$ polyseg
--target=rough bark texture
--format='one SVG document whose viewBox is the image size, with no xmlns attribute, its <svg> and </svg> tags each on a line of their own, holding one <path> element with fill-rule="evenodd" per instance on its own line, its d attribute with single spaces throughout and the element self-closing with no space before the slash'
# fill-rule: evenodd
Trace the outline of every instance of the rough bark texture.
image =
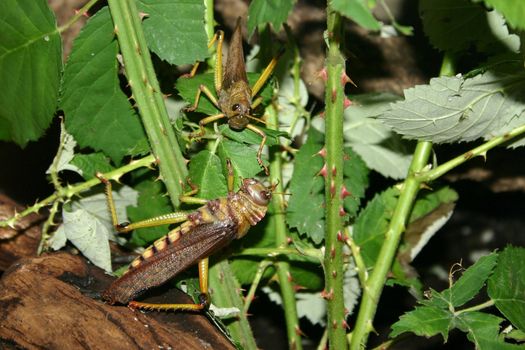
<svg viewBox="0 0 525 350">
<path fill-rule="evenodd" d="M 4 271 L 15 261 L 21 258 L 31 257 L 36 255 L 37 250 L 41 234 L 40 226 L 44 219 L 41 215 L 31 214 L 16 223 L 14 228 L 0 228 L 0 271 Z M 0 194 L 0 220 L 6 219 L 12 216 L 16 211 L 20 212 L 24 208 L 20 206 L 7 196 Z"/>
<path fill-rule="evenodd" d="M 0 348 L 47 349 L 180 349 L 234 349 L 231 344 L 203 315 L 188 313 L 166 313 L 154 312 L 144 313 L 132 310 L 124 306 L 110 306 L 100 301 L 97 297 L 113 278 L 104 274 L 102 270 L 90 265 L 81 257 L 65 253 L 53 253 L 34 258 L 18 260 L 5 272 L 0 281 Z M 188 296 L 175 290 L 168 293 L 171 302 L 188 302 Z"/>
</svg>

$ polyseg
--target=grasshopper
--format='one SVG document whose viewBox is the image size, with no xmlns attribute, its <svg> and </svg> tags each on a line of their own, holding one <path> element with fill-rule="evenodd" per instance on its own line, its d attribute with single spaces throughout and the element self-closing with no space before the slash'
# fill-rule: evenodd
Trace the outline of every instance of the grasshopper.
<svg viewBox="0 0 525 350">
<path fill-rule="evenodd" d="M 254 178 L 244 179 L 238 191 L 233 193 L 233 172 L 230 164 L 228 179 L 228 196 L 208 201 L 191 198 L 191 202 L 201 202 L 205 204 L 193 212 L 176 212 L 134 223 L 119 224 L 116 215 L 111 183 L 100 174 L 96 175 L 105 185 L 108 204 L 113 224 L 118 233 L 130 232 L 134 229 L 168 224 L 183 223 L 156 241 L 131 263 L 127 271 L 103 292 L 102 298 L 111 304 L 117 303 L 126 304 L 133 308 L 153 310 L 188 310 L 198 311 L 208 307 L 208 257 L 227 245 L 234 239 L 242 238 L 248 231 L 250 227 L 255 225 L 265 216 L 273 188 L 268 188 Z M 146 290 L 164 283 L 197 262 L 199 269 L 199 285 L 201 293 L 197 304 L 156 304 L 133 301 L 136 297 Z"/>
<path fill-rule="evenodd" d="M 195 97 L 194 104 L 185 110 L 193 111 L 197 108 L 202 92 L 206 95 L 213 104 L 219 109 L 221 113 L 203 118 L 199 123 L 200 131 L 190 134 L 190 137 L 202 137 L 205 133 L 204 126 L 223 118 L 227 118 L 229 127 L 235 130 L 249 129 L 262 137 L 257 154 L 258 162 L 268 176 L 268 169 L 264 164 L 261 157 L 263 149 L 267 139 L 266 135 L 261 129 L 250 123 L 250 119 L 262 121 L 251 115 L 251 111 L 262 102 L 262 97 L 255 98 L 272 73 L 283 50 L 280 50 L 279 54 L 271 60 L 254 85 L 250 88 L 247 78 L 242 41 L 241 18 L 239 17 L 231 39 L 223 75 L 222 56 L 222 47 L 225 33 L 218 31 L 208 45 L 209 49 L 217 41 L 216 63 L 214 81 L 216 96 L 206 86 L 200 85 Z M 195 66 L 189 76 L 194 76 L 198 65 Z"/>
</svg>

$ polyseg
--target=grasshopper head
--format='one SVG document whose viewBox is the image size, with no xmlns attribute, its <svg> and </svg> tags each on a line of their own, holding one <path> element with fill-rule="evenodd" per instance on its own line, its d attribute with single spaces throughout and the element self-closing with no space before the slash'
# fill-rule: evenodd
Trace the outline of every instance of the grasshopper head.
<svg viewBox="0 0 525 350">
<path fill-rule="evenodd" d="M 242 103 L 233 103 L 231 106 L 231 115 L 228 119 L 228 123 L 231 128 L 237 130 L 242 130 L 249 124 L 249 120 L 247 116 L 249 115 L 250 109 L 249 105 Z"/>
<path fill-rule="evenodd" d="M 253 178 L 249 178 L 245 180 L 244 178 L 241 186 L 241 190 L 249 195 L 252 199 L 255 204 L 263 206 L 268 206 L 272 194 L 270 189 L 265 186 L 257 180 Z"/>
</svg>

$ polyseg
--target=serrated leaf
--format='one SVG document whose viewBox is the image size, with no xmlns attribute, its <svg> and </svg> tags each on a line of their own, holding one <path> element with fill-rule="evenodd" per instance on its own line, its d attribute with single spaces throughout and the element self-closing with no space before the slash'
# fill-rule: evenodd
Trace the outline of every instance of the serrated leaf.
<svg viewBox="0 0 525 350">
<path fill-rule="evenodd" d="M 239 131 L 231 129 L 227 124 L 224 124 L 219 127 L 219 132 L 230 139 L 240 143 L 251 144 L 259 145 L 262 140 L 261 136 L 250 130 L 246 129 Z M 270 146 L 279 145 L 279 137 L 288 137 L 288 134 L 285 132 L 266 128 L 259 126 L 256 127 L 258 128 L 266 134 L 267 139 L 265 145 Z"/>
<path fill-rule="evenodd" d="M 503 322 L 503 319 L 494 315 L 481 312 L 467 312 L 458 316 L 455 321 L 458 328 L 467 333 L 468 339 L 475 344 L 475 348 L 481 350 L 523 350 L 525 346 L 521 345 L 506 343 L 504 342 L 499 333 L 500 329 L 500 323 Z"/>
<path fill-rule="evenodd" d="M 98 151 L 102 151 L 118 164 L 124 155 L 141 153 L 145 144 L 145 134 L 139 119 L 120 87 L 117 59 L 118 48 L 113 26 L 108 10 L 105 8 L 96 13 L 88 22 L 75 41 L 65 69 L 63 87 L 61 94 L 60 108 L 65 112 L 66 128 L 75 138 L 81 147 L 90 147 Z"/>
<path fill-rule="evenodd" d="M 73 164 L 71 162 L 74 156 L 74 149 L 77 144 L 72 135 L 68 134 L 66 130 L 63 123 L 61 123 L 60 141 L 59 150 L 49 168 L 47 169 L 46 174 L 51 174 L 52 170 L 58 172 L 64 170 L 70 170 L 82 175 L 82 170 Z"/>
<path fill-rule="evenodd" d="M 294 1 L 290 0 L 252 0 L 248 10 L 248 20 L 247 27 L 249 35 L 250 35 L 254 32 L 255 28 L 267 23 L 271 23 L 276 32 L 280 31 L 281 24 L 285 22 L 293 6 Z"/>
<path fill-rule="evenodd" d="M 364 197 L 366 188 L 368 187 L 368 178 L 369 170 L 364 161 L 350 148 L 345 148 L 345 158 L 343 166 L 344 176 L 343 183 L 350 195 L 344 198 L 344 207 L 347 214 L 351 217 L 355 217 L 360 206 L 361 199 Z"/>
<path fill-rule="evenodd" d="M 222 167 L 220 158 L 216 155 L 207 150 L 203 150 L 193 157 L 192 158 L 189 164 L 189 177 L 193 183 L 199 187 L 198 195 L 200 198 L 211 199 L 222 197 L 227 195 L 228 191 L 226 183 L 226 179 L 222 172 Z"/>
<path fill-rule="evenodd" d="M 134 187 L 138 193 L 138 199 L 134 205 L 127 206 L 127 214 L 132 222 L 136 222 L 169 213 L 173 211 L 169 199 L 166 195 L 166 191 L 162 183 L 151 178 L 147 178 Z M 158 226 L 138 229 L 134 230 L 132 236 L 130 243 L 136 246 L 143 246 L 154 241 L 159 238 L 165 235 L 169 232 L 169 225 Z"/>
<path fill-rule="evenodd" d="M 354 241 L 360 248 L 363 259 L 366 265 L 370 267 L 374 265 L 384 240 L 384 235 L 386 231 L 395 207 L 396 201 L 399 195 L 399 191 L 394 188 L 390 188 L 376 195 L 359 214 L 353 227 L 352 233 Z"/>
<path fill-rule="evenodd" d="M 81 174 L 85 180 L 88 180 L 94 178 L 97 172 L 105 173 L 113 170 L 114 168 L 110 165 L 108 157 L 100 152 L 95 153 L 85 154 L 76 154 L 72 160 L 71 159 L 71 164 L 75 166 L 79 169 Z"/>
<path fill-rule="evenodd" d="M 364 160 L 368 167 L 378 172 L 384 176 L 396 179 L 403 179 L 407 174 L 412 156 L 413 145 L 406 140 L 402 140 L 400 136 L 392 132 L 391 129 L 375 118 L 389 109 L 391 103 L 400 100 L 399 96 L 387 93 L 374 93 L 354 96 L 350 96 L 352 103 L 344 112 L 345 123 L 344 124 L 344 131 L 345 145 L 350 146 Z"/>
<path fill-rule="evenodd" d="M 392 325 L 392 332 L 390 333 L 390 337 L 394 337 L 406 332 L 411 332 L 420 336 L 430 337 L 440 333 L 446 342 L 448 338 L 448 333 L 451 325 L 450 324 L 452 316 L 448 311 L 437 307 L 429 306 L 421 306 L 401 316 L 399 320 Z"/>
<path fill-rule="evenodd" d="M 306 235 L 312 239 L 315 243 L 320 243 L 324 237 L 324 218 L 325 214 L 323 189 L 325 184 L 322 177 L 317 175 L 323 165 L 323 160 L 321 156 L 316 155 L 322 148 L 323 135 L 313 128 L 311 128 L 306 142 L 295 156 L 295 165 L 289 189 L 292 194 L 289 199 L 287 211 L 287 220 L 290 227 L 296 228 L 301 235 Z"/>
<path fill-rule="evenodd" d="M 71 210 L 63 210 L 63 223 L 60 229 L 64 231 L 59 233 L 59 238 L 62 234 L 77 247 L 91 262 L 107 271 L 111 271 L 111 258 L 108 239 L 113 237 L 114 228 L 112 224 L 107 205 L 105 194 L 97 194 L 74 201 L 71 205 Z M 136 204 L 137 193 L 131 188 L 124 186 L 119 191 L 113 193 L 118 218 L 125 218 L 125 206 Z M 54 247 L 59 247 L 55 243 Z"/>
<path fill-rule="evenodd" d="M 421 0 L 420 5 L 420 14 L 423 20 L 424 30 L 433 46 L 439 49 L 452 52 L 466 50 L 473 46 L 477 47 L 481 51 L 499 53 L 505 50 L 517 51 L 519 47 L 519 38 L 515 35 L 510 35 L 501 15 L 494 11 L 487 12 L 484 7 L 466 0 Z"/>
<path fill-rule="evenodd" d="M 176 87 L 179 93 L 179 96 L 191 105 L 194 103 L 196 95 L 200 85 L 206 86 L 210 91 L 214 92 L 215 97 L 217 97 L 214 86 L 214 73 L 206 73 L 197 75 L 191 78 L 183 77 L 179 78 L 176 83 Z M 201 94 L 197 108 L 195 111 L 208 115 L 212 115 L 220 113 L 219 109 L 211 102 L 205 94 Z M 272 84 L 268 81 L 264 86 L 260 93 L 257 95 L 263 98 L 262 105 L 266 104 L 272 96 Z M 247 76 L 250 86 L 253 86 L 260 76 L 260 73 L 247 73 Z"/>
<path fill-rule="evenodd" d="M 489 255 L 481 257 L 474 265 L 470 266 L 452 286 L 452 287 L 446 290 L 441 293 L 444 299 L 448 300 L 451 306 L 456 308 L 471 300 L 485 284 L 486 281 L 492 272 L 497 262 L 498 255 L 496 252 Z"/>
<path fill-rule="evenodd" d="M 504 15 L 507 22 L 517 29 L 525 30 L 525 3 L 520 0 L 483 0 L 484 3 L 489 6 L 492 7 Z"/>
<path fill-rule="evenodd" d="M 381 24 L 375 19 L 372 13 L 372 9 L 368 6 L 366 0 L 330 0 L 330 4 L 333 10 L 338 12 L 344 16 L 354 21 L 358 24 L 364 28 L 371 30 L 378 30 L 381 28 Z"/>
<path fill-rule="evenodd" d="M 263 170 L 262 169 L 257 160 L 257 151 L 251 148 L 233 141 L 223 140 L 218 147 L 218 152 L 223 164 L 223 169 L 226 169 L 226 159 L 230 159 L 235 176 L 234 182 L 235 184 L 234 188 L 238 188 L 240 184 L 240 180 L 239 177 L 243 178 L 252 178 Z"/>
<path fill-rule="evenodd" d="M 30 141 L 36 140 L 41 137 L 53 118 L 56 109 L 59 85 L 62 67 L 62 52 L 61 39 L 56 27 L 55 17 L 44 0 L 27 1 L 5 0 L 0 2 L 0 79 L 4 87 L 0 92 L 0 139 L 14 142 L 23 147 Z"/>
<path fill-rule="evenodd" d="M 525 267 L 523 263 L 525 260 L 525 249 L 516 247 L 506 247 L 499 255 L 498 264 L 488 282 L 488 294 L 494 301 L 497 307 L 501 312 L 514 326 L 522 331 L 525 331 Z"/>
<path fill-rule="evenodd" d="M 493 132 L 499 130 L 517 116 L 521 115 L 525 107 L 523 98 L 520 94 L 525 87 L 525 72 L 520 68 L 513 71 L 502 72 L 488 71 L 475 77 L 465 79 L 461 77 L 443 77 L 431 79 L 430 84 L 418 86 L 405 90 L 405 101 L 392 104 L 391 109 L 379 116 L 380 120 L 390 126 L 397 132 L 408 138 L 430 141 L 437 143 L 448 143 L 462 141 L 470 141 L 483 137 L 490 137 L 494 136 Z"/>
<path fill-rule="evenodd" d="M 150 49 L 163 60 L 175 65 L 190 64 L 196 61 L 202 61 L 208 57 L 207 38 L 204 23 L 204 11 L 205 9 L 203 1 L 137 0 L 138 9 L 147 15 L 143 22 L 144 33 Z"/>
</svg>

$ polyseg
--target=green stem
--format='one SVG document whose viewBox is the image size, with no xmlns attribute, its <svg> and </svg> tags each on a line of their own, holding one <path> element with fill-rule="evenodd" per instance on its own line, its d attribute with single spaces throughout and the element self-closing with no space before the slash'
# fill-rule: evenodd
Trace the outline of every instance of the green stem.
<svg viewBox="0 0 525 350">
<path fill-rule="evenodd" d="M 0 222 L 0 227 L 14 227 L 15 223 L 22 218 L 32 213 L 37 213 L 42 208 L 57 201 L 65 201 L 78 194 L 83 192 L 100 183 L 99 178 L 94 178 L 74 186 L 69 185 L 66 187 L 61 187 L 59 191 L 57 191 L 48 197 L 36 203 L 32 206 L 27 208 L 23 211 L 7 219 Z M 155 159 L 151 154 L 141 159 L 132 161 L 128 164 L 119 168 L 103 174 L 105 178 L 112 180 L 118 180 L 122 175 L 142 167 L 150 167 L 155 163 Z"/>
<path fill-rule="evenodd" d="M 343 119 L 344 87 L 341 80 L 345 75 L 345 62 L 340 50 L 340 46 L 343 41 L 342 34 L 342 17 L 328 6 L 327 30 L 328 34 L 327 73 L 327 81 L 325 97 L 325 112 L 326 126 L 325 145 L 326 151 L 325 186 L 326 224 L 325 241 L 326 245 L 324 262 L 325 280 L 325 295 L 327 300 L 328 328 L 329 347 L 335 349 L 343 349 L 347 347 L 346 332 L 346 319 L 343 291 L 343 248 L 344 244 L 343 233 L 343 218 L 340 214 L 344 204 L 341 197 L 343 176 Z"/>
<path fill-rule="evenodd" d="M 295 292 L 290 271 L 290 265 L 288 261 L 278 261 L 275 265 L 277 269 L 277 273 L 281 294 L 285 316 L 289 346 L 290 349 L 302 350 L 301 336 L 296 305 Z M 276 245 L 280 247 L 288 247 L 288 241 L 286 221 L 285 215 L 286 211 L 283 186 L 282 171 L 282 161 L 280 147 L 271 148 L 270 177 L 271 183 L 277 184 L 272 199 L 272 206 L 273 210 L 272 215 L 274 226 Z M 271 129 L 278 130 L 278 119 L 276 107 L 271 104 L 266 110 L 268 117 L 268 124 Z"/>
<path fill-rule="evenodd" d="M 487 151 L 507 141 L 524 133 L 525 131 L 525 125 L 522 125 L 501 136 L 496 137 L 479 146 L 472 149 L 444 163 L 432 170 L 420 173 L 417 177 L 420 182 L 429 182 L 434 180 L 445 174 L 454 168 L 477 156 L 486 156 Z"/>
<path fill-rule="evenodd" d="M 63 25 L 59 27 L 57 29 L 59 33 L 61 33 L 68 29 L 77 21 L 89 11 L 89 9 L 99 0 L 91 0 L 85 4 L 82 8 Z"/>
<path fill-rule="evenodd" d="M 470 312 L 482 310 L 486 308 L 490 307 L 494 305 L 494 300 L 491 299 L 485 302 L 471 307 L 456 311 L 454 314 L 456 316 L 466 312 Z"/>
<path fill-rule="evenodd" d="M 182 188 L 187 176 L 187 171 L 183 157 L 175 136 L 174 130 L 170 124 L 164 101 L 155 73 L 142 28 L 141 20 L 134 1 L 109 0 L 108 2 L 119 43 L 129 84 L 136 103 L 154 155 L 159 160 L 159 168 L 161 177 L 165 184 L 174 207 L 179 207 L 179 197 L 183 192 Z"/>
<path fill-rule="evenodd" d="M 283 255 L 281 256 L 297 255 L 305 258 L 309 261 L 315 263 L 319 263 L 322 257 L 320 250 L 315 248 L 306 249 L 301 251 L 295 248 L 287 248 L 280 247 L 276 248 L 246 248 L 242 250 L 235 254 L 235 256 L 260 256 L 265 257 L 272 258 Z"/>
<path fill-rule="evenodd" d="M 270 260 L 264 260 L 259 263 L 258 268 L 255 275 L 249 290 L 246 296 L 243 310 L 243 314 L 247 314 L 252 301 L 254 299 L 257 288 L 263 276 L 266 269 L 273 264 Z"/>
<path fill-rule="evenodd" d="M 417 194 L 420 187 L 420 183 L 416 176 L 427 165 L 432 146 L 431 142 L 419 141 L 416 147 L 408 175 L 401 189 L 401 193 L 385 236 L 385 239 L 378 256 L 376 264 L 363 290 L 363 298 L 361 302 L 357 320 L 351 339 L 350 349 L 356 350 L 365 348 L 369 334 L 373 329 L 372 323 L 383 288 L 397 250 L 402 234 L 405 229 L 405 224 L 408 218 Z"/>
</svg>

